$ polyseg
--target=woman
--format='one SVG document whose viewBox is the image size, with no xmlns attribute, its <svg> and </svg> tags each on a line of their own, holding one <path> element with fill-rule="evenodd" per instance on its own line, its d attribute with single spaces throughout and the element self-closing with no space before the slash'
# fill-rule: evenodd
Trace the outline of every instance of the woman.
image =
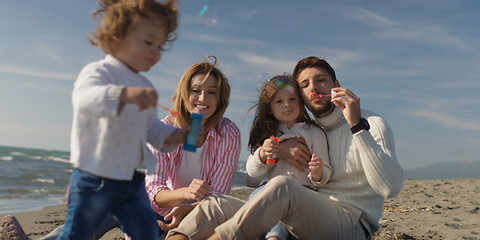
<svg viewBox="0 0 480 240">
<path fill-rule="evenodd" d="M 206 61 L 199 62 L 189 67 L 178 82 L 176 91 L 172 98 L 173 106 L 172 110 L 177 112 L 181 115 L 177 117 L 170 115 L 161 121 L 179 127 L 188 126 L 191 113 L 204 114 L 204 132 L 203 139 L 197 143 L 197 148 L 196 152 L 183 151 L 181 145 L 171 152 L 163 154 L 156 149 L 150 148 L 159 160 L 153 172 L 147 170 L 146 187 L 152 207 L 166 221 L 171 221 L 169 224 L 159 220 L 159 225 L 164 232 L 176 227 L 186 214 L 192 210 L 196 203 L 211 193 L 230 194 L 232 181 L 237 166 L 241 145 L 239 128 L 231 121 L 223 116 L 229 104 L 230 88 L 228 81 L 222 72 L 215 67 L 217 58 L 210 56 L 216 60 L 213 64 Z"/>
</svg>

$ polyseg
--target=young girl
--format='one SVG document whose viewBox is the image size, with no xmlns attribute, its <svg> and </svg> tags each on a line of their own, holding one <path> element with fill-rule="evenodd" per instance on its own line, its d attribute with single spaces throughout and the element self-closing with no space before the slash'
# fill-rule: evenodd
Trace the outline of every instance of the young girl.
<svg viewBox="0 0 480 240">
<path fill-rule="evenodd" d="M 72 100 L 74 113 L 71 140 L 71 158 L 74 168 L 71 178 L 66 222 L 58 239 L 90 239 L 96 227 L 107 214 L 111 214 L 119 221 L 122 230 L 134 239 L 155 239 L 159 236 L 155 215 L 148 202 L 144 184 L 144 175 L 135 171 L 144 160 L 147 166 L 154 167 L 156 160 L 146 146 L 147 141 L 159 149 L 166 150 L 184 142 L 188 128 L 180 129 L 161 123 L 157 116 L 156 103 L 158 96 L 150 81 L 138 72 L 150 70 L 160 59 L 162 50 L 165 44 L 175 40 L 175 31 L 177 27 L 177 18 L 176 2 L 169 0 L 163 3 L 153 0 L 102 0 L 98 3 L 100 8 L 93 16 L 101 15 L 101 20 L 90 40 L 107 54 L 103 60 L 89 64 L 82 69 L 74 85 Z"/>
<path fill-rule="evenodd" d="M 299 94 L 298 86 L 293 78 L 285 75 L 272 77 L 263 87 L 260 94 L 258 102 L 254 107 L 257 107 L 253 123 L 252 124 L 248 146 L 252 154 L 248 158 L 246 167 L 247 173 L 247 186 L 251 186 L 260 184 L 262 186 L 271 179 L 276 176 L 285 175 L 295 179 L 306 187 L 315 191 L 317 188 L 327 183 L 332 173 L 332 169 L 330 165 L 328 151 L 326 136 L 322 129 L 318 128 L 314 122 L 308 115 Z M 270 139 L 270 136 L 279 137 L 279 141 L 291 138 L 302 138 L 312 153 L 311 160 L 309 163 L 308 171 L 301 171 L 294 167 L 284 159 L 278 159 L 275 164 L 266 164 L 268 158 L 274 158 L 278 149 L 279 143 L 274 140 Z M 267 239 L 288 239 L 288 230 L 279 222 L 266 236 Z M 252 195 L 253 196 L 262 187 L 258 187 Z"/>
</svg>

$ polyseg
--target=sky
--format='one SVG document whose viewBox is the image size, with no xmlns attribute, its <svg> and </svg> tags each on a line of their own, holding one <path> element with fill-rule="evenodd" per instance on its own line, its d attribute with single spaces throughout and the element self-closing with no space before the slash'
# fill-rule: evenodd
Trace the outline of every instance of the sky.
<svg viewBox="0 0 480 240">
<path fill-rule="evenodd" d="M 170 106 L 169 100 L 182 73 L 191 65 L 209 55 L 215 55 L 218 59 L 217 65 L 228 77 L 232 89 L 230 105 L 225 115 L 241 127 L 242 147 L 240 161 L 246 161 L 248 136 L 253 113 L 247 114 L 248 109 L 254 104 L 261 84 L 273 76 L 291 71 L 298 60 L 310 56 L 325 58 L 334 68 L 341 85 L 353 91 L 361 100 L 361 107 L 377 113 L 386 119 L 394 134 L 397 159 L 403 167 L 409 169 L 446 161 L 480 161 L 480 0 L 411 0 L 395 1 L 373 0 L 364 1 L 272 0 L 179 0 L 180 24 L 177 31 L 178 37 L 170 51 L 164 52 L 161 61 L 148 72 L 142 73 L 150 79 L 158 91 L 160 104 Z M 72 117 L 71 94 L 74 82 L 81 68 L 90 62 L 104 58 L 104 53 L 89 43 L 87 37 L 98 23 L 90 17 L 95 8 L 95 1 L 61 0 L 7 0 L 0 3 L 0 145 L 68 151 Z M 159 118 L 165 117 L 167 113 L 159 108 Z"/>
</svg>

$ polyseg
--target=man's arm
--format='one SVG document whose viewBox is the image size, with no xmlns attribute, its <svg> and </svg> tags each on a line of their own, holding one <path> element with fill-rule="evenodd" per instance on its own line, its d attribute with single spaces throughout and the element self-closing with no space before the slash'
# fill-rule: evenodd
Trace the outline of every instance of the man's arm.
<svg viewBox="0 0 480 240">
<path fill-rule="evenodd" d="M 286 160 L 300 171 L 303 172 L 308 167 L 308 163 L 311 157 L 311 153 L 306 144 L 304 139 L 300 138 L 291 138 L 280 142 L 280 146 L 277 154 L 277 158 Z"/>
<path fill-rule="evenodd" d="M 398 194 L 401 190 L 403 179 L 403 171 L 397 160 L 395 153 L 393 134 L 384 119 L 378 116 L 372 116 L 367 118 L 370 125 L 370 131 L 363 130 L 353 135 L 353 141 L 357 147 L 365 174 L 369 183 L 374 190 L 386 198 L 392 197 Z"/>
<path fill-rule="evenodd" d="M 379 116 L 367 118 L 370 125 L 370 131 L 362 130 L 353 135 L 353 141 L 358 148 L 365 174 L 370 185 L 376 192 L 386 198 L 395 196 L 400 192 L 403 180 L 403 171 L 396 158 L 395 153 L 393 135 L 387 123 Z M 335 93 L 331 101 L 342 111 L 345 118 L 351 127 L 359 123 L 362 113 L 360 107 L 360 98 L 347 89 L 338 87 L 331 90 Z"/>
</svg>

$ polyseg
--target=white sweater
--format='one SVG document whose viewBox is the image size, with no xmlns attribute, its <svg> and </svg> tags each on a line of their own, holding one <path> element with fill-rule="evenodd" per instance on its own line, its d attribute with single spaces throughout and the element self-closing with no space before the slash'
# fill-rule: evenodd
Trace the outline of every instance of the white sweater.
<svg viewBox="0 0 480 240">
<path fill-rule="evenodd" d="M 127 66 L 108 54 L 103 60 L 86 65 L 81 71 L 75 83 L 72 96 L 73 112 L 73 119 L 71 135 L 71 161 L 74 167 L 98 176 L 118 180 L 131 180 L 135 171 L 144 159 L 147 168 L 154 169 L 157 161 L 146 145 L 147 141 L 159 149 L 167 150 L 163 145 L 166 139 L 176 128 L 163 123 L 158 119 L 156 107 L 140 111 L 137 104 L 125 104 L 120 110 L 119 100 L 122 89 L 126 87 L 153 87 L 150 81 L 140 74 L 132 72 Z"/>
<path fill-rule="evenodd" d="M 329 181 L 332 172 L 332 168 L 330 165 L 327 140 L 324 132 L 320 128 L 301 122 L 296 124 L 289 130 L 286 125 L 283 124 L 279 125 L 279 129 L 282 134 L 279 137 L 280 141 L 292 138 L 304 138 L 311 153 L 316 153 L 317 157 L 321 158 L 324 166 L 322 170 L 322 179 L 319 181 L 315 181 L 308 172 L 308 168 L 301 172 L 285 160 L 279 159 L 275 165 L 269 165 L 261 162 L 259 155 L 260 147 L 252 154 L 248 157 L 246 165 L 247 177 L 247 186 L 257 186 L 263 182 L 267 182 L 275 176 L 283 175 L 291 177 L 299 181 L 302 185 L 306 185 L 315 190 Z"/>
<path fill-rule="evenodd" d="M 363 130 L 353 134 L 340 109 L 336 108 L 328 117 L 316 118 L 317 123 L 326 131 L 329 144 L 330 162 L 333 169 L 333 173 L 328 183 L 316 191 L 328 195 L 330 199 L 338 201 L 348 206 L 355 207 L 363 212 L 362 221 L 373 233 L 379 229 L 379 220 L 383 211 L 384 198 L 393 197 L 400 192 L 403 180 L 403 171 L 396 158 L 393 135 L 386 121 L 378 115 L 370 111 L 362 110 L 362 116 L 367 119 L 371 127 L 369 131 Z"/>
</svg>

